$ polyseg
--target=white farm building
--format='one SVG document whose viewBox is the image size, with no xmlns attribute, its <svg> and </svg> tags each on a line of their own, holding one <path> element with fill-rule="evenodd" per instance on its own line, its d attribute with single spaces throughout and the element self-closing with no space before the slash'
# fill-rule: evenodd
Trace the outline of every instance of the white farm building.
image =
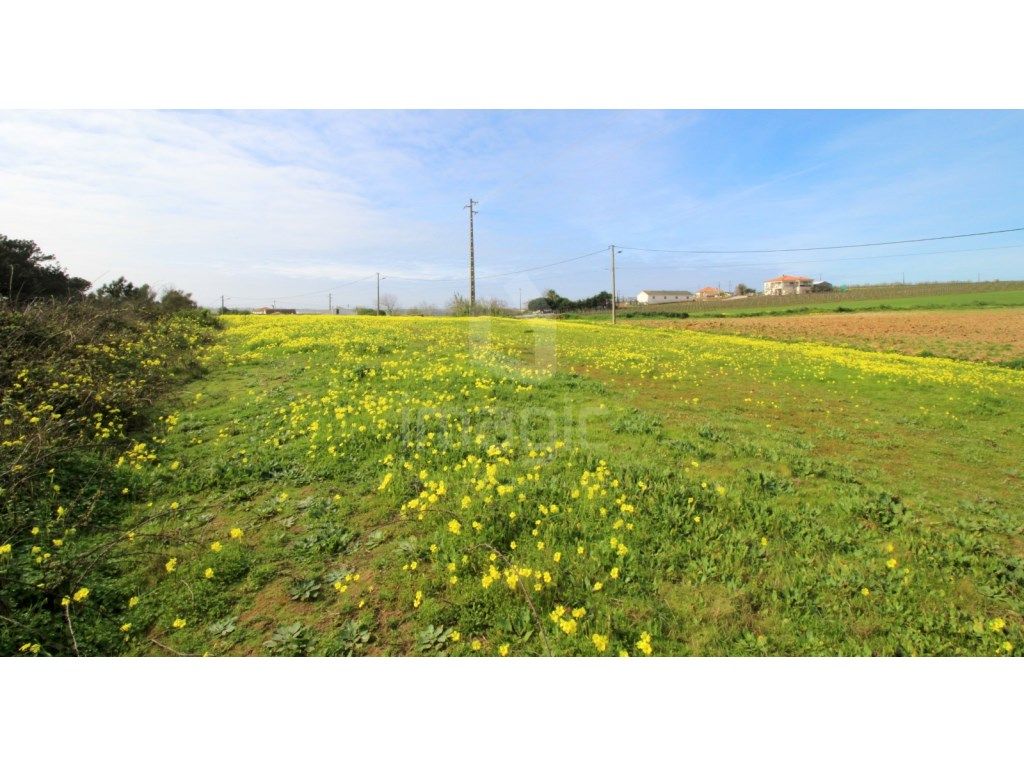
<svg viewBox="0 0 1024 768">
<path fill-rule="evenodd" d="M 693 293 L 683 290 L 642 290 L 637 296 L 637 304 L 654 304 L 687 301 L 693 300 Z"/>
</svg>

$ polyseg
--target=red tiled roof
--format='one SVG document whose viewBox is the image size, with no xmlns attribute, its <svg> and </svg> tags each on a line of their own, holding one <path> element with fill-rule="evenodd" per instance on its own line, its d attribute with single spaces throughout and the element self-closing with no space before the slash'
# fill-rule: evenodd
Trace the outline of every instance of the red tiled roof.
<svg viewBox="0 0 1024 768">
<path fill-rule="evenodd" d="M 812 282 L 812 278 L 789 275 L 782 275 L 770 279 L 764 282 Z"/>
</svg>

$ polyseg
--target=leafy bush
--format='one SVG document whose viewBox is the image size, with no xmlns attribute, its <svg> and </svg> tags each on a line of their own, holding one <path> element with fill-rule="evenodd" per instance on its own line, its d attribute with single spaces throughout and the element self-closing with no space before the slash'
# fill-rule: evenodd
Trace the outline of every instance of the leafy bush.
<svg viewBox="0 0 1024 768">
<path fill-rule="evenodd" d="M 171 385 L 201 372 L 198 355 L 216 323 L 207 312 L 170 314 L 138 307 L 86 301 L 60 303 L 36 302 L 21 311 L 0 307 L 0 473 L 0 544 L 10 553 L 0 559 L 0 612 L 11 619 L 0 624 L 0 653 L 10 654 L 27 644 L 45 654 L 110 653 L 123 644 L 116 627 L 97 619 L 117 601 L 130 598 L 118 582 L 123 561 L 145 557 L 145 547 L 116 526 L 132 499 L 132 468 L 152 461 L 153 452 L 148 444 L 131 440 L 131 435 L 148 422 L 153 401 Z M 128 542 L 134 549 L 119 551 Z"/>
</svg>

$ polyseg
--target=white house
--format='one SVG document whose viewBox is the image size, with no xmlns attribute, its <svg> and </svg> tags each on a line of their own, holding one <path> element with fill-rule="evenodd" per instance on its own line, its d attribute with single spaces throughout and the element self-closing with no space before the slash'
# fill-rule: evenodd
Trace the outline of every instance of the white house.
<svg viewBox="0 0 1024 768">
<path fill-rule="evenodd" d="M 654 304 L 687 301 L 693 300 L 693 293 L 683 290 L 642 290 L 637 296 L 637 303 L 642 304 Z"/>
<path fill-rule="evenodd" d="M 784 274 L 766 281 L 763 284 L 763 291 L 765 296 L 778 295 L 804 294 L 812 292 L 814 283 L 812 278 Z"/>
</svg>

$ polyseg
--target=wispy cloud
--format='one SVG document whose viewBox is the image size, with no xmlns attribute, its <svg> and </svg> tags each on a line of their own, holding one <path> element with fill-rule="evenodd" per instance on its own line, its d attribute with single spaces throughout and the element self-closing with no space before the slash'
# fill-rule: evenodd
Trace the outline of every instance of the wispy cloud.
<svg viewBox="0 0 1024 768">
<path fill-rule="evenodd" d="M 949 232 L 1020 223 L 1017 203 L 1024 192 L 1024 118 L 1020 113 L 369 112 L 160 112 L 0 112 L 0 232 L 35 240 L 75 272 L 89 278 L 124 274 L 132 280 L 185 287 L 209 304 L 220 296 L 268 296 L 315 292 L 377 272 L 414 278 L 460 275 L 465 265 L 466 214 L 462 207 L 470 195 L 481 200 L 477 239 L 481 274 L 504 272 L 581 254 L 611 242 L 654 247 L 798 245 Z M 686 258 L 626 254 L 620 285 L 633 292 L 631 269 L 645 288 L 661 283 L 753 282 L 788 263 L 776 256 L 753 268 L 688 269 Z M 574 296 L 605 288 L 608 266 L 599 258 L 491 283 L 485 289 L 514 299 L 519 290 L 551 285 Z M 403 301 L 442 300 L 459 284 L 395 279 L 391 288 Z M 942 277 L 945 263 L 910 262 L 918 279 Z M 365 301 L 368 290 L 361 284 L 341 289 L 343 303 Z M 1011 256 L 985 256 L 995 268 L 1012 269 Z M 852 279 L 871 270 L 851 262 L 840 269 Z"/>
</svg>

